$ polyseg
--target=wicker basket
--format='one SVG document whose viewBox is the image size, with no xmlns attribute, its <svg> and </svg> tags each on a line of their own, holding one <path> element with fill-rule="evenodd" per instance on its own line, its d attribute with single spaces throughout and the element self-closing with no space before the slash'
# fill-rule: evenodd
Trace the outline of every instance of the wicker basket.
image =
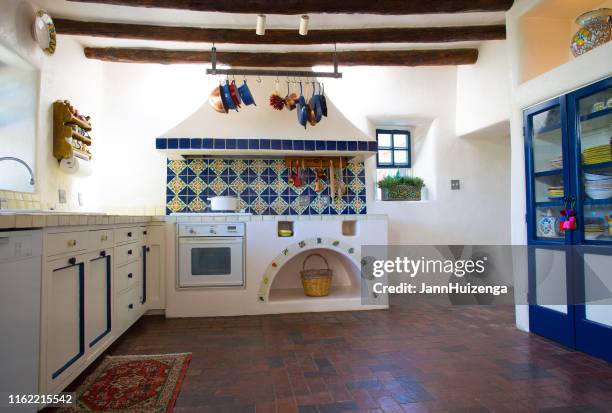
<svg viewBox="0 0 612 413">
<path fill-rule="evenodd" d="M 321 255 L 317 253 L 313 253 L 306 257 L 303 263 L 303 267 L 301 274 L 302 283 L 305 295 L 313 297 L 321 297 L 329 295 L 333 272 L 330 268 L 327 260 Z M 311 269 L 307 270 L 305 269 L 307 261 L 311 258 L 316 256 L 320 258 L 325 262 L 327 269 Z"/>
</svg>

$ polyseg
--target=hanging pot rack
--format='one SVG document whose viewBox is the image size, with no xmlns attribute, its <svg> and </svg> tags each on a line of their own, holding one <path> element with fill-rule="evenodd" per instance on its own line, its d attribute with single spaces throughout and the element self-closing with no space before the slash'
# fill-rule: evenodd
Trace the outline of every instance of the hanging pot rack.
<svg viewBox="0 0 612 413">
<path fill-rule="evenodd" d="M 336 47 L 334 47 L 333 62 L 334 72 L 328 72 L 303 71 L 291 70 L 276 70 L 254 69 L 217 69 L 216 47 L 213 44 L 211 59 L 212 67 L 206 70 L 206 74 L 211 75 L 258 76 L 281 77 L 313 78 L 318 77 L 329 78 L 333 78 L 337 79 L 342 78 L 342 73 L 338 71 L 338 60 Z"/>
</svg>

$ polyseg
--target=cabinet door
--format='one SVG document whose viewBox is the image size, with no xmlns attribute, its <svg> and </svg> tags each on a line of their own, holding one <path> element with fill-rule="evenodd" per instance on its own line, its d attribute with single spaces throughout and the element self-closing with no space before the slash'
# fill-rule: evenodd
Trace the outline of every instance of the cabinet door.
<svg viewBox="0 0 612 413">
<path fill-rule="evenodd" d="M 146 255 L 146 278 L 144 282 L 146 285 L 146 293 L 145 300 L 147 305 L 147 309 L 165 309 L 165 281 L 164 277 L 165 259 L 165 226 L 148 226 L 147 231 L 146 244 L 147 248 Z"/>
<path fill-rule="evenodd" d="M 571 243 L 571 231 L 563 231 L 560 227 L 561 210 L 565 208 L 566 202 L 571 195 L 569 149 L 567 132 L 565 98 L 557 98 L 527 110 L 524 115 L 525 137 L 528 239 L 530 245 L 537 244 L 556 244 Z"/>
<path fill-rule="evenodd" d="M 572 174 L 569 140 L 567 130 L 566 98 L 562 97 L 537 105 L 524 113 L 527 192 L 527 223 L 529 250 L 529 309 L 530 331 L 559 342 L 569 347 L 574 347 L 574 308 L 572 304 L 573 291 L 572 266 L 572 258 L 568 246 L 572 241 L 572 231 L 564 231 L 560 225 L 561 211 L 565 208 L 572 194 L 571 178 Z"/>
<path fill-rule="evenodd" d="M 576 200 L 576 207 L 580 220 L 575 236 L 577 255 L 575 270 L 576 276 L 576 348 L 612 362 L 612 273 L 610 269 L 612 265 L 612 77 L 571 93 L 568 98 L 568 108 L 570 115 L 570 130 L 574 135 L 573 156 L 577 171 L 575 176 Z"/>
<path fill-rule="evenodd" d="M 51 392 L 58 388 L 64 378 L 67 377 L 85 361 L 85 322 L 84 317 L 85 277 L 86 255 L 74 257 L 52 261 L 47 263 L 44 281 L 45 301 L 43 316 L 45 320 L 45 335 L 46 391 Z"/>
<path fill-rule="evenodd" d="M 112 265 L 110 251 L 104 250 L 97 254 L 94 254 L 89 257 L 87 269 L 85 277 L 86 286 L 85 299 L 85 312 L 86 342 L 90 351 L 102 346 L 109 339 L 112 328 L 112 276 L 111 271 Z"/>
</svg>

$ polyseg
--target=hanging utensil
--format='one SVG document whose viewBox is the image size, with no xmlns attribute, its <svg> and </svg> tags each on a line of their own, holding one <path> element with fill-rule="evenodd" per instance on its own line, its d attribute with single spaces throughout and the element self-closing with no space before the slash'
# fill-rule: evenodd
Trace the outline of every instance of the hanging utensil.
<svg viewBox="0 0 612 413">
<path fill-rule="evenodd" d="M 316 126 L 317 122 L 316 117 L 316 110 L 315 105 L 316 107 L 315 98 L 315 88 L 314 86 L 315 82 L 312 82 L 312 94 L 310 98 L 307 106 L 308 108 L 308 122 L 309 122 L 311 126 Z"/>
<path fill-rule="evenodd" d="M 330 163 L 329 179 L 330 189 L 330 193 L 332 200 L 332 202 L 335 196 L 335 174 L 333 160 L 330 159 L 329 163 Z"/>
<path fill-rule="evenodd" d="M 279 87 L 279 83 L 278 78 L 275 83 L 275 88 L 271 95 L 269 99 L 269 103 L 272 108 L 279 111 L 283 109 L 285 105 L 285 101 L 280 95 L 279 90 L 278 92 Z"/>
<path fill-rule="evenodd" d="M 340 160 L 341 164 L 340 175 L 340 181 L 338 186 L 339 192 L 339 196 L 341 197 L 346 194 L 347 190 L 347 187 L 345 183 L 344 176 L 344 167 L 347 165 L 344 165 L 342 157 Z"/>
<path fill-rule="evenodd" d="M 322 89 L 320 86 L 321 91 L 320 100 L 321 112 L 323 116 L 327 117 L 328 115 L 328 111 L 326 99 L 324 92 L 324 83 L 322 83 Z"/>
<path fill-rule="evenodd" d="M 294 186 L 297 188 L 301 188 L 302 186 L 302 180 L 300 174 L 300 164 L 299 160 L 296 160 L 296 172 L 294 178 Z"/>
<path fill-rule="evenodd" d="M 291 81 L 287 80 L 287 94 L 285 98 L 285 107 L 289 110 L 294 110 L 296 107 L 298 97 L 297 96 L 291 89 L 290 91 L 290 85 Z"/>
<path fill-rule="evenodd" d="M 288 183 L 289 185 L 293 185 L 294 184 L 293 173 L 292 166 L 292 162 L 293 161 L 289 160 L 289 168 Z"/>
</svg>

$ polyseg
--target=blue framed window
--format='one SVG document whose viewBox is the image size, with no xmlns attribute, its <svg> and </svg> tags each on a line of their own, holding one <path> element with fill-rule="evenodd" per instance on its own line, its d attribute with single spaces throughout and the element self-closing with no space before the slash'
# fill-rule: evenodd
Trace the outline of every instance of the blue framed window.
<svg viewBox="0 0 612 413">
<path fill-rule="evenodd" d="M 411 168 L 411 140 L 410 131 L 404 130 L 376 129 L 376 136 L 378 145 L 377 158 L 377 168 Z"/>
</svg>

